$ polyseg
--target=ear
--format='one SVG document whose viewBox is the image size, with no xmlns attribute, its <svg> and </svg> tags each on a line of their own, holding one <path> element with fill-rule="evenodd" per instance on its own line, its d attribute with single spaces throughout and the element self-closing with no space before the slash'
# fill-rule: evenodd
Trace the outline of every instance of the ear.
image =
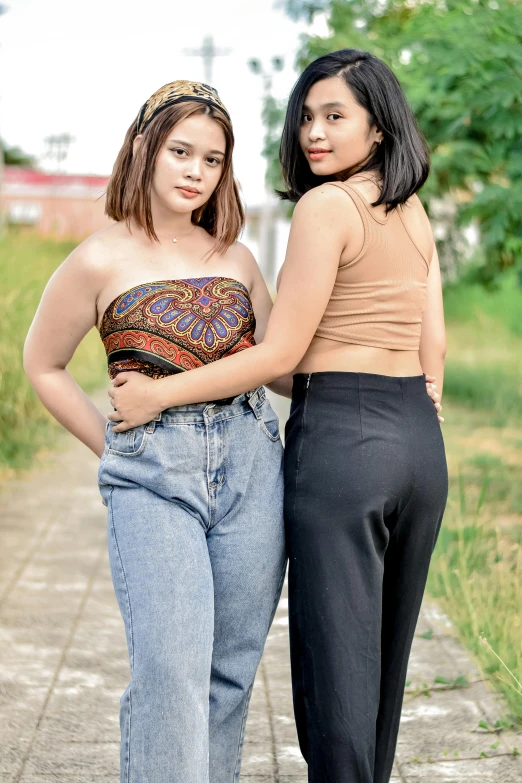
<svg viewBox="0 0 522 783">
<path fill-rule="evenodd" d="M 138 134 L 133 141 L 133 155 L 135 155 L 140 147 L 142 142 L 143 136 L 143 134 Z"/>
<path fill-rule="evenodd" d="M 379 144 L 383 141 L 384 135 L 382 131 L 378 128 L 375 129 L 375 134 L 374 141 L 378 144 Z"/>
</svg>

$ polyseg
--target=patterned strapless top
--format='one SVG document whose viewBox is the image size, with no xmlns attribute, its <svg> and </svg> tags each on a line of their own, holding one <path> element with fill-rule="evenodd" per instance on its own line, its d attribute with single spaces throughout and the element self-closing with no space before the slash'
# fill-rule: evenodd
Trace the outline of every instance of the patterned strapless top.
<svg viewBox="0 0 522 783">
<path fill-rule="evenodd" d="M 107 354 L 109 375 L 112 380 L 119 372 L 134 370 L 155 378 L 196 368 L 255 345 L 254 335 L 256 323 L 249 292 L 244 285 L 234 279 L 223 277 L 198 278 L 158 281 L 134 287 L 115 298 L 104 312 L 99 330 Z"/>
</svg>

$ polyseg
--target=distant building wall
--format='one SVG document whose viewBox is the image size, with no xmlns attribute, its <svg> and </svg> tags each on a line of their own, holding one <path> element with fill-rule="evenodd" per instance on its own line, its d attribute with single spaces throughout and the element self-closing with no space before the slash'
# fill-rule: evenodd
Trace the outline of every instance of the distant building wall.
<svg viewBox="0 0 522 783">
<path fill-rule="evenodd" d="M 2 193 L 2 210 L 8 223 L 37 231 L 41 236 L 80 239 L 112 223 L 104 214 L 105 192 L 109 177 L 62 174 L 51 174 L 15 166 L 7 166 L 4 171 L 4 179 Z"/>
</svg>

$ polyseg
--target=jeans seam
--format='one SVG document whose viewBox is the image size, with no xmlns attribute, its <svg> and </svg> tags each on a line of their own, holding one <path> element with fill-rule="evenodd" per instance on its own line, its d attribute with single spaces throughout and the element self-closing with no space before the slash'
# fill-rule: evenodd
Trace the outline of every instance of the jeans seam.
<svg viewBox="0 0 522 783">
<path fill-rule="evenodd" d="M 112 502 L 113 487 L 111 487 L 109 495 L 109 510 L 111 521 L 111 527 L 122 573 L 127 601 L 129 616 L 130 657 L 131 677 L 131 683 L 129 689 L 129 707 L 128 726 L 126 740 L 126 768 L 124 772 L 124 778 L 128 783 L 130 779 L 130 755 L 131 733 L 132 709 L 132 675 L 134 668 L 134 646 L 133 629 L 132 612 L 126 575 L 115 529 Z"/>
<path fill-rule="evenodd" d="M 239 780 L 240 766 L 245 729 L 248 708 L 254 684 L 254 681 L 250 687 L 246 700 L 242 720 L 242 725 L 239 742 L 235 768 L 234 772 L 233 783 L 235 783 Z M 275 594 L 272 610 L 266 636 L 268 636 L 268 632 L 272 624 L 278 605 L 283 585 L 286 572 L 287 558 L 285 557 L 281 575 L 278 583 L 278 587 Z"/>
<path fill-rule="evenodd" d="M 237 783 L 239 780 L 240 769 L 242 754 L 242 750 L 245 732 L 246 722 L 250 700 L 254 685 L 254 683 L 252 683 L 249 688 L 245 701 L 242 718 L 241 728 L 239 737 L 237 754 L 235 767 L 232 780 L 232 783 Z"/>
</svg>

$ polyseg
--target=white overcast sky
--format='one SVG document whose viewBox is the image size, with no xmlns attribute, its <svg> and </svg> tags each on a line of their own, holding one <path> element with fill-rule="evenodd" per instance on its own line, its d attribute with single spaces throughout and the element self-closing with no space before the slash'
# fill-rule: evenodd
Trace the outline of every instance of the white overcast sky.
<svg viewBox="0 0 522 783">
<path fill-rule="evenodd" d="M 198 48 L 206 35 L 213 35 L 216 46 L 231 52 L 214 60 L 213 83 L 231 113 L 236 136 L 235 170 L 248 205 L 262 201 L 265 162 L 261 155 L 263 131 L 260 115 L 262 104 L 262 80 L 248 70 L 247 60 L 259 57 L 268 69 L 273 55 L 285 57 L 285 70 L 274 77 L 273 92 L 278 97 L 286 97 L 297 76 L 293 68 L 300 34 L 309 29 L 304 23 L 294 23 L 270 0 L 143 0 L 1 0 L 9 9 L 0 19 L 0 135 L 9 145 L 20 145 L 26 152 L 42 156 L 45 136 L 69 131 L 75 139 L 62 170 L 77 173 L 109 174 L 126 131 L 142 103 L 161 85 L 179 78 L 204 80 L 202 59 L 183 55 L 184 48 Z M 313 32 L 324 34 L 326 27 L 324 20 L 316 21 Z"/>
</svg>

